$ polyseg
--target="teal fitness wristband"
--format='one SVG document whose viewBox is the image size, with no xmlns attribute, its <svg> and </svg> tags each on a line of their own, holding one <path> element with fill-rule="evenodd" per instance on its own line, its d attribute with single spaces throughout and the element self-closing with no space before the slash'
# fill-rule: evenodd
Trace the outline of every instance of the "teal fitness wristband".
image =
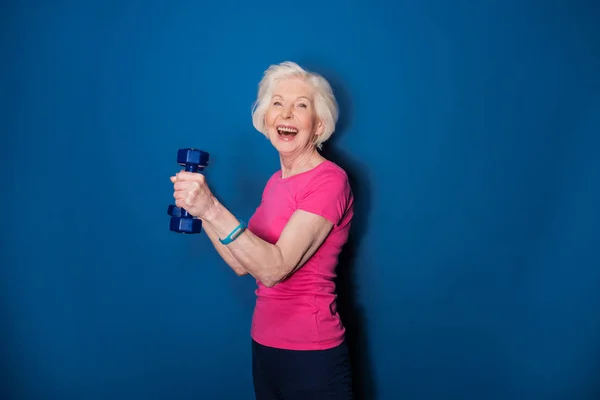
<svg viewBox="0 0 600 400">
<path fill-rule="evenodd" d="M 240 220 L 240 223 L 227 237 L 223 239 L 219 239 L 219 240 L 222 244 L 226 245 L 234 241 L 238 237 L 246 230 L 246 226 L 244 222 Z"/>
</svg>

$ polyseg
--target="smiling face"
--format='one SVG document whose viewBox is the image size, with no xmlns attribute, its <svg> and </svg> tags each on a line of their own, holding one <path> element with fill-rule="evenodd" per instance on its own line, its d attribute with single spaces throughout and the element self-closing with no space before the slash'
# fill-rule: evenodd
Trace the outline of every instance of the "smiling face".
<svg viewBox="0 0 600 400">
<path fill-rule="evenodd" d="M 314 92 L 311 86 L 300 78 L 289 78 L 279 81 L 274 88 L 273 94 L 265 116 L 265 125 L 269 139 L 281 155 L 299 153 L 312 150 L 314 146 L 315 135 L 323 134 L 324 125 L 318 118 L 314 106 Z"/>
</svg>

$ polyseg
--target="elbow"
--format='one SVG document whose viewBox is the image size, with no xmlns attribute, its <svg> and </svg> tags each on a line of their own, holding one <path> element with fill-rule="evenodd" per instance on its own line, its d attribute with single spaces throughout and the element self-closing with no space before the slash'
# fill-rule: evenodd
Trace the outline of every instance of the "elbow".
<svg viewBox="0 0 600 400">
<path fill-rule="evenodd" d="M 261 282 L 265 287 L 271 288 L 277 285 L 280 281 L 281 280 L 273 279 L 262 279 Z"/>
<path fill-rule="evenodd" d="M 258 271 L 257 278 L 265 287 L 271 288 L 277 285 L 286 279 L 295 271 L 297 267 L 288 262 L 284 260 L 280 253 L 279 254 L 280 257 L 277 257 L 275 262 L 271 263 L 260 271 Z"/>
<path fill-rule="evenodd" d="M 273 270 L 275 271 L 268 272 L 263 275 L 259 280 L 265 287 L 271 288 L 277 285 L 287 278 L 291 274 L 284 272 L 289 270 L 285 268 L 277 268 Z"/>
<path fill-rule="evenodd" d="M 258 277 L 258 279 L 262 285 L 266 287 L 271 288 L 277 285 L 281 280 L 276 274 L 272 274 L 266 273 L 268 274 L 262 274 L 264 275 Z"/>
<path fill-rule="evenodd" d="M 278 250 L 277 255 L 272 258 L 273 262 L 267 264 L 265 268 L 259 273 L 258 280 L 266 287 L 271 288 L 277 285 L 286 278 L 290 269 L 284 259 L 282 254 L 277 246 L 274 247 Z"/>
<path fill-rule="evenodd" d="M 280 283 L 283 279 L 283 278 L 280 273 L 268 272 L 264 274 L 262 275 L 264 276 L 260 276 L 258 280 L 260 281 L 262 285 L 266 287 L 271 288 L 275 286 Z"/>
</svg>

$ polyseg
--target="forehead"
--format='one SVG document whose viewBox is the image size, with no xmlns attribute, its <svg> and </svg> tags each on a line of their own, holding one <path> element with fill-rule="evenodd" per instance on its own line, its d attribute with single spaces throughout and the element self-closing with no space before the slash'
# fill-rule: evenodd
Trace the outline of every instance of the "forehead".
<svg viewBox="0 0 600 400">
<path fill-rule="evenodd" d="M 301 78 L 294 77 L 281 80 L 274 84 L 273 96 L 288 97 L 306 97 L 312 99 L 314 95 L 314 91 L 311 85 Z"/>
</svg>

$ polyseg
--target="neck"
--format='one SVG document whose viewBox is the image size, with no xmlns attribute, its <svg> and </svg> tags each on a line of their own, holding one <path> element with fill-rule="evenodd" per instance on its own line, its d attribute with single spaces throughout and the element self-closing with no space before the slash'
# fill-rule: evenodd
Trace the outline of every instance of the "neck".
<svg viewBox="0 0 600 400">
<path fill-rule="evenodd" d="M 307 171 L 315 167 L 325 160 L 325 159 L 315 148 L 310 151 L 297 155 L 280 155 L 282 177 L 285 178 Z"/>
</svg>

